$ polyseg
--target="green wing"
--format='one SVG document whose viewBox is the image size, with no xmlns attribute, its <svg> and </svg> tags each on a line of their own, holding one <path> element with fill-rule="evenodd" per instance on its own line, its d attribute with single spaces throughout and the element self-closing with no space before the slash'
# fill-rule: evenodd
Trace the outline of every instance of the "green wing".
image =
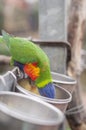
<svg viewBox="0 0 86 130">
<path fill-rule="evenodd" d="M 12 56 L 12 61 L 16 60 L 17 61 L 24 64 L 28 63 L 37 62 L 39 67 L 41 71 L 40 70 L 40 75 L 38 79 L 37 78 L 36 83 L 40 88 L 40 85 L 37 84 L 39 84 L 43 81 L 51 82 L 52 78 L 51 79 L 50 68 L 49 60 L 47 56 L 41 48 L 32 42 L 27 40 L 27 39 L 16 37 L 12 37 L 6 36 L 6 34 L 3 36 L 8 45 L 10 52 Z M 44 84 L 43 82 L 41 86 L 41 87 L 45 85 Z"/>
<path fill-rule="evenodd" d="M 20 62 L 21 63 L 26 64 L 24 63 L 35 62 L 39 62 L 39 63 L 41 66 L 43 62 L 49 62 L 48 59 L 48 58 L 41 48 L 36 45 L 32 42 L 27 40 L 27 39 L 16 37 L 12 37 L 4 31 L 2 32 L 3 36 L 3 37 L 5 41 L 6 42 L 11 54 L 13 59 Z"/>
</svg>

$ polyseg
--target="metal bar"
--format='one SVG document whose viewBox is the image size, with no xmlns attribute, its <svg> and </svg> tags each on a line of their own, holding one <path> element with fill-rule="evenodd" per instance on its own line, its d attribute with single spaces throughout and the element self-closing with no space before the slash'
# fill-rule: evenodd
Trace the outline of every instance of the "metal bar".
<svg viewBox="0 0 86 130">
<path fill-rule="evenodd" d="M 48 41 L 52 41 L 55 40 L 53 41 L 62 40 L 67 40 L 67 17 L 66 13 L 67 7 L 66 0 L 39 0 L 39 35 L 40 39 Z"/>
</svg>

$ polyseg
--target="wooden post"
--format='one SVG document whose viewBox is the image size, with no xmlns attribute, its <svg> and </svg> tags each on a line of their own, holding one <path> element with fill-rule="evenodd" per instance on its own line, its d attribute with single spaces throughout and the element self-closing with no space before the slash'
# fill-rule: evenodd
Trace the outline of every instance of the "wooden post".
<svg viewBox="0 0 86 130">
<path fill-rule="evenodd" d="M 66 115 L 67 118 L 69 123 L 72 130 L 86 130 L 86 116 L 83 104 L 81 96 L 81 93 L 79 81 L 81 70 L 80 64 L 81 56 L 81 51 L 83 42 L 84 32 L 86 16 L 85 12 L 86 8 L 86 0 L 71 0 L 71 4 L 69 17 L 68 32 L 68 40 L 71 44 L 71 61 L 69 62 L 68 71 L 68 75 L 71 76 L 77 80 L 77 82 L 75 90 L 74 90 L 72 102 L 68 105 L 68 108 L 69 114 Z"/>
</svg>

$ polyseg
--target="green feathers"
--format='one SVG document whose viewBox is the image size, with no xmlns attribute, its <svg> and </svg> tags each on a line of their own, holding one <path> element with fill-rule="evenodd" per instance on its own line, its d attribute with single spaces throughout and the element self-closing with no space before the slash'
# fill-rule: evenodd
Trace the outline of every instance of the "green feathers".
<svg viewBox="0 0 86 130">
<path fill-rule="evenodd" d="M 3 39 L 6 43 L 9 48 L 9 44 L 10 40 L 9 42 L 10 35 L 3 30 L 2 31 Z"/>
<path fill-rule="evenodd" d="M 36 81 L 36 85 L 39 87 L 43 87 L 44 85 L 50 83 L 48 82 L 52 82 L 52 79 L 50 71 L 50 65 L 49 60 L 47 56 L 41 48 L 32 42 L 27 40 L 27 39 L 22 38 L 18 37 L 13 37 L 12 35 L 12 37 L 4 31 L 2 31 L 3 38 L 7 45 L 10 51 L 12 58 L 12 62 L 14 62 L 14 60 L 19 62 L 23 64 L 32 63 L 37 62 L 37 64 L 41 71 L 40 70 L 40 75 L 37 79 Z"/>
</svg>

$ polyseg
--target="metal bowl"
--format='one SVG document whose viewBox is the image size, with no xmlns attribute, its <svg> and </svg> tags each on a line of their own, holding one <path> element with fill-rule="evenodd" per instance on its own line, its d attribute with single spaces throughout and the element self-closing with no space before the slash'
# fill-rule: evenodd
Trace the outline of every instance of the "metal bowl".
<svg viewBox="0 0 86 130">
<path fill-rule="evenodd" d="M 68 91 L 61 87 L 57 85 L 55 85 L 56 93 L 56 97 L 53 99 L 41 96 L 32 92 L 28 90 L 27 90 L 18 84 L 17 83 L 16 90 L 14 91 L 28 95 L 28 97 L 33 96 L 38 97 L 44 101 L 54 105 L 54 106 L 58 108 L 63 112 L 65 112 L 66 109 L 69 102 L 71 101 L 72 97 L 70 93 Z"/>
<path fill-rule="evenodd" d="M 75 88 L 76 80 L 75 80 L 70 77 L 63 74 L 58 73 L 54 72 L 51 72 L 53 80 L 53 82 L 57 84 L 67 90 L 71 93 L 73 93 L 73 91 Z"/>
<path fill-rule="evenodd" d="M 0 94 L 0 130 L 42 130 L 48 129 L 46 130 L 57 130 L 57 128 L 63 121 L 64 117 L 62 113 L 59 109 L 57 109 L 52 105 L 45 102 L 36 97 L 35 98 L 32 96 L 26 96 L 26 95 L 13 92 L 7 92 L 1 91 Z"/>
</svg>

